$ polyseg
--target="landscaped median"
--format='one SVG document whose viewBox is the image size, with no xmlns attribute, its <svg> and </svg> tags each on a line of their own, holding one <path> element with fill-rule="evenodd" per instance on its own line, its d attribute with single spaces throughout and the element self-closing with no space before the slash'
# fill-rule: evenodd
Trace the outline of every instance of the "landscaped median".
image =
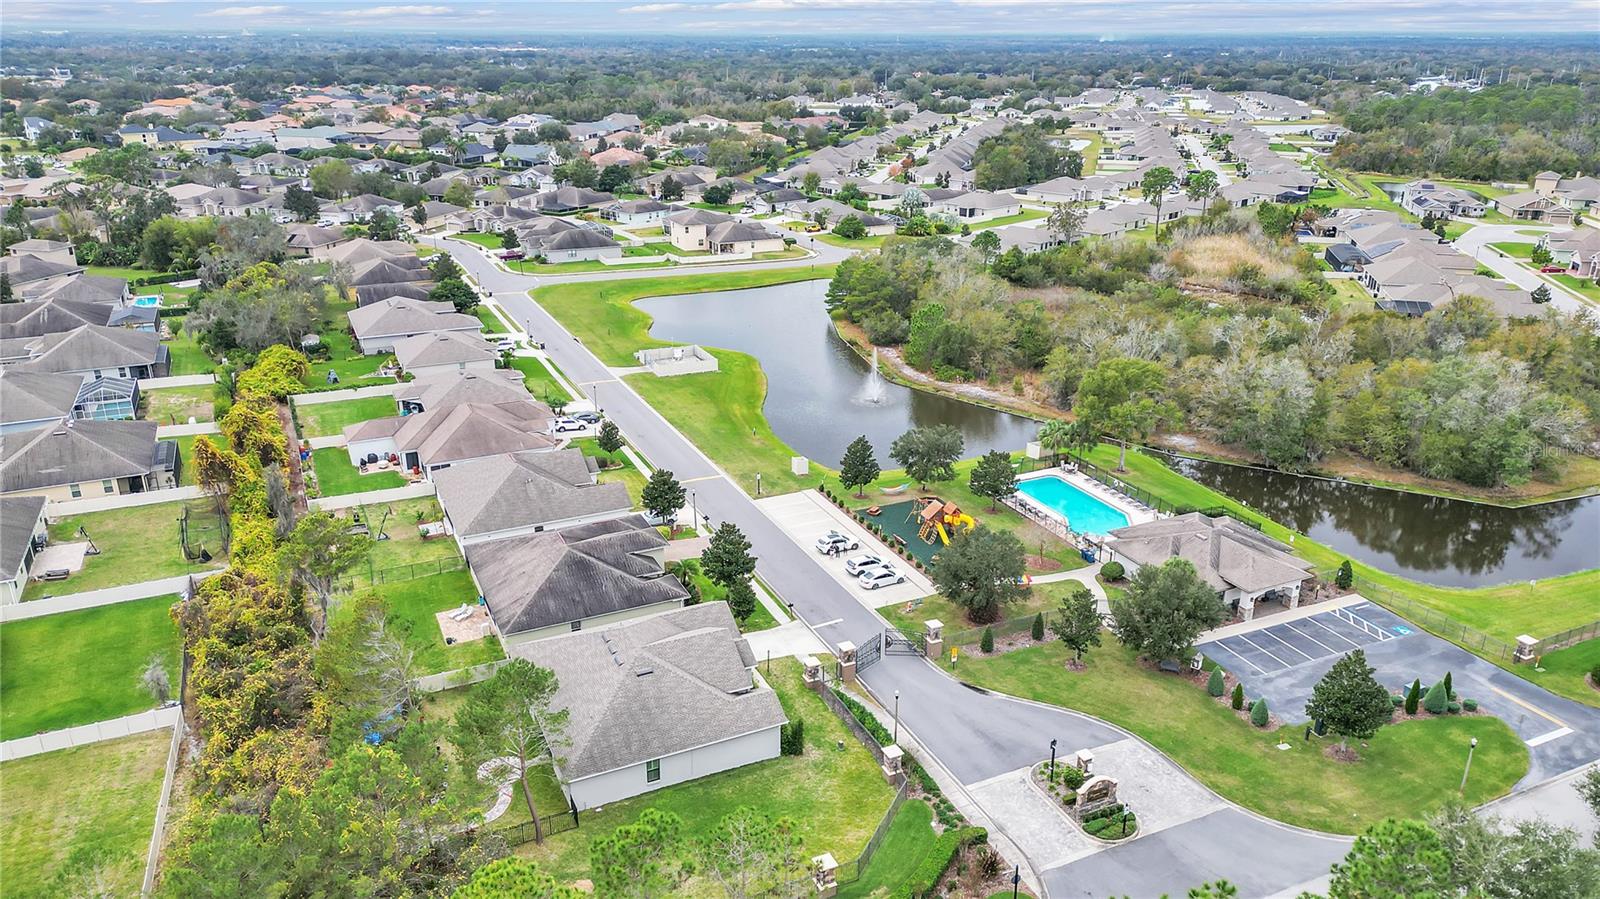
<svg viewBox="0 0 1600 899">
<path fill-rule="evenodd" d="M 964 654 L 956 673 L 963 681 L 1002 693 L 1083 711 L 1129 730 L 1162 751 L 1212 790 L 1240 805 L 1286 823 L 1336 833 L 1355 833 L 1386 817 L 1415 818 L 1457 796 L 1466 745 L 1475 737 L 1478 741 L 1464 799 L 1473 806 L 1508 792 L 1528 769 L 1528 749 L 1502 721 L 1488 716 L 1456 716 L 1404 722 L 1383 727 L 1374 739 L 1358 744 L 1359 761 L 1341 762 L 1324 754 L 1324 741 L 1305 742 L 1302 725 L 1258 730 L 1185 677 L 1152 670 L 1108 634 L 1085 658 L 1087 669 L 1078 673 L 1065 667 L 1070 653 L 1058 642 L 986 657 Z"/>
</svg>

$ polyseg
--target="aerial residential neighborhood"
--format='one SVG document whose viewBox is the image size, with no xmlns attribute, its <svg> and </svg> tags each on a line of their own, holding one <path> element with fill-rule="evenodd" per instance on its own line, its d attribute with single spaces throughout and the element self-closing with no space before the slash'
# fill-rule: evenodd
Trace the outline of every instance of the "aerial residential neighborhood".
<svg viewBox="0 0 1600 899">
<path fill-rule="evenodd" d="M 0 896 L 775 897 L 790 899 L 1600 897 L 1600 74 L 1593 0 L 1554 0 L 1511 12 L 1458 3 L 1054 3 L 560 0 L 364 7 L 339 0 L 239 6 L 215 0 L 14 2 L 0 10 Z"/>
</svg>

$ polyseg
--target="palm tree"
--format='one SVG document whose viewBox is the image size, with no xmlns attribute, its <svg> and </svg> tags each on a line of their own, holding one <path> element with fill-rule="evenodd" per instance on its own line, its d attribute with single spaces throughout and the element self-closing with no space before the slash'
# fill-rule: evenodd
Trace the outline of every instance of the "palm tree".
<svg viewBox="0 0 1600 899">
<path fill-rule="evenodd" d="M 1059 454 L 1062 449 L 1072 445 L 1076 435 L 1072 423 L 1063 419 L 1052 419 L 1043 425 L 1038 434 L 1039 441 L 1043 447 L 1051 451 L 1054 461 L 1059 461 Z"/>
</svg>

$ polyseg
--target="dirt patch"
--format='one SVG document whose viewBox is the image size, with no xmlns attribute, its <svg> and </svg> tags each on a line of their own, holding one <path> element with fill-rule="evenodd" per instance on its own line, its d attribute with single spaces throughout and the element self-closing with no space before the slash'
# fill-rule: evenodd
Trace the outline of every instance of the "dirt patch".
<svg viewBox="0 0 1600 899">
<path fill-rule="evenodd" d="M 1359 754 L 1353 748 L 1341 748 L 1339 744 L 1335 743 L 1327 747 L 1323 750 L 1323 754 L 1328 758 L 1338 762 L 1347 763 L 1354 763 L 1360 760 Z"/>
<path fill-rule="evenodd" d="M 1028 569 L 1041 572 L 1053 572 L 1059 570 L 1063 567 L 1061 562 L 1052 558 L 1035 555 L 1028 555 L 1025 559 L 1025 564 Z"/>
</svg>

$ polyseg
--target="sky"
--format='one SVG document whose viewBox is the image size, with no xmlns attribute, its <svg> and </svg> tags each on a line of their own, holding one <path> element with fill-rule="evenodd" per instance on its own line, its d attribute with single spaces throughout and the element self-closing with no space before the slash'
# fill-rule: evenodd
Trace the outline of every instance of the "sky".
<svg viewBox="0 0 1600 899">
<path fill-rule="evenodd" d="M 6 29 L 95 31 L 134 29 L 208 34 L 240 31 L 417 32 L 464 32 L 501 35 L 583 33 L 692 35 L 744 34 L 811 35 L 952 36 L 990 34 L 1065 35 L 1117 39 L 1162 36 L 1229 35 L 1343 37 L 1358 34 L 1593 35 L 1600 47 L 1600 0 L 1102 0 L 492 0 L 359 3 L 339 0 L 7 0 L 0 7 L 0 20 Z"/>
</svg>

